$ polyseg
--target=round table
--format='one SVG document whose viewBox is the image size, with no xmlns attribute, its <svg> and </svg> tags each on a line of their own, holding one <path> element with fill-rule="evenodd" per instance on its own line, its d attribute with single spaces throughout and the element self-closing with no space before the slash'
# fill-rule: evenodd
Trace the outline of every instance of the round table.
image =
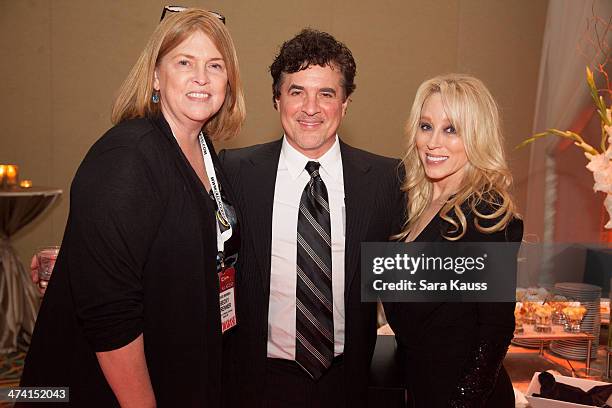
<svg viewBox="0 0 612 408">
<path fill-rule="evenodd" d="M 54 188 L 39 187 L 27 188 L 14 187 L 7 189 L 0 189 L 0 353 L 7 353 L 15 351 L 19 348 L 24 348 L 28 346 L 33 331 L 39 300 L 39 295 L 29 276 L 29 269 L 24 268 L 10 242 L 10 237 L 37 218 L 62 194 L 62 190 Z"/>
</svg>

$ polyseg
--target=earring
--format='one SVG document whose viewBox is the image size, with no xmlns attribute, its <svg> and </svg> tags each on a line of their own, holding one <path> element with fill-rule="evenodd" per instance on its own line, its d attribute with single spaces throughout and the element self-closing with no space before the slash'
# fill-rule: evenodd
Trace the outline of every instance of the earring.
<svg viewBox="0 0 612 408">
<path fill-rule="evenodd" d="M 158 92 L 156 90 L 152 95 L 151 99 L 154 104 L 155 104 L 159 103 L 160 99 L 160 96 Z"/>
</svg>

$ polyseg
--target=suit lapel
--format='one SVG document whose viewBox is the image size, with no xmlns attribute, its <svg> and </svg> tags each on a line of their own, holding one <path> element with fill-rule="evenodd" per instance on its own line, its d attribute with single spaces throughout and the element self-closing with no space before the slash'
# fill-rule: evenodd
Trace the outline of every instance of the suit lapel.
<svg viewBox="0 0 612 408">
<path fill-rule="evenodd" d="M 269 299 L 270 283 L 271 253 L 272 223 L 274 192 L 279 159 L 282 143 L 282 138 L 279 141 L 262 146 L 262 151 L 249 160 L 244 160 L 241 164 L 241 172 L 245 192 L 244 196 L 250 202 L 245 206 L 249 211 L 246 217 L 251 226 L 250 230 L 263 288 L 265 295 L 265 299 Z"/>
<path fill-rule="evenodd" d="M 242 160 L 240 173 L 243 180 L 244 195 L 250 202 L 245 207 L 250 211 L 246 216 L 250 226 L 251 236 L 259 269 L 261 281 L 265 299 L 269 299 L 270 281 L 273 204 L 277 171 L 282 143 L 282 138 L 279 141 L 263 146 L 262 151 L 249 160 Z M 369 209 L 372 209 L 376 181 L 367 176 L 371 168 L 370 164 L 360 159 L 353 148 L 340 141 L 343 171 L 346 217 L 345 260 L 345 304 L 350 291 L 350 287 L 358 268 L 361 241 L 366 240 L 367 227 L 371 216 Z"/>
<path fill-rule="evenodd" d="M 370 164 L 358 158 L 355 149 L 340 141 L 343 169 L 346 216 L 345 257 L 345 304 L 346 304 L 351 285 L 356 273 L 360 273 L 357 267 L 359 262 L 360 246 L 361 242 L 366 240 L 367 227 L 370 219 L 374 195 L 371 191 L 375 191 L 374 180 L 366 175 L 370 170 Z"/>
</svg>

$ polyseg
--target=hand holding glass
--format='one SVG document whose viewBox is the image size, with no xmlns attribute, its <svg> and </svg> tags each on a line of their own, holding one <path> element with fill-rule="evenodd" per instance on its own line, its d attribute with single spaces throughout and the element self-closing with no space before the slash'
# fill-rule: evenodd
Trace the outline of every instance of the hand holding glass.
<svg viewBox="0 0 612 408">
<path fill-rule="evenodd" d="M 52 273 L 59 251 L 59 246 L 51 246 L 42 248 L 37 252 L 36 257 L 38 265 L 38 281 L 39 287 L 43 289 L 46 288 L 51 277 Z"/>
</svg>

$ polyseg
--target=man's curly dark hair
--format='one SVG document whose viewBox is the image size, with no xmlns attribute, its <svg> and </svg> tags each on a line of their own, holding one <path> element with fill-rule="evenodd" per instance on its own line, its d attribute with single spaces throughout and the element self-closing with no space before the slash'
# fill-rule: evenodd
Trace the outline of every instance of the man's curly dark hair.
<svg viewBox="0 0 612 408">
<path fill-rule="evenodd" d="M 277 108 L 276 100 L 280 97 L 280 90 L 284 73 L 294 73 L 306 69 L 312 65 L 317 65 L 322 67 L 329 66 L 335 69 L 339 69 L 343 77 L 341 84 L 344 90 L 344 97 L 348 98 L 355 89 L 354 78 L 356 74 L 356 64 L 351 52 L 344 44 L 338 41 L 330 34 L 317 30 L 306 28 L 293 38 L 282 45 L 278 54 L 270 67 L 270 71 L 273 79 L 273 101 L 275 109 Z"/>
</svg>

